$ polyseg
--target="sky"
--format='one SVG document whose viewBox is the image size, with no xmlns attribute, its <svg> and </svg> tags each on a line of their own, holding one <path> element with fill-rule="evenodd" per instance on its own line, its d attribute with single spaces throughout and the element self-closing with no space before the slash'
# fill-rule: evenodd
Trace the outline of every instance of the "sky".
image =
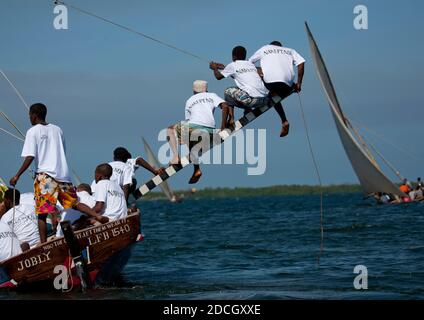
<svg viewBox="0 0 424 320">
<path fill-rule="evenodd" d="M 296 49 L 307 61 L 302 96 L 312 142 L 324 184 L 357 183 L 357 179 L 343 150 L 326 100 L 315 72 L 303 23 L 308 22 L 324 57 L 336 88 L 341 105 L 347 116 L 379 134 L 384 140 L 364 131 L 364 135 L 410 180 L 424 174 L 422 142 L 424 63 L 424 3 L 418 0 L 396 1 L 388 0 L 350 1 L 323 0 L 203 1 L 67 0 L 71 4 L 135 29 L 200 56 L 208 61 L 231 62 L 231 48 L 237 45 L 246 46 L 249 55 L 272 40 L 280 40 L 288 47 Z M 158 141 L 158 133 L 164 128 L 183 119 L 185 102 L 191 96 L 193 80 L 202 79 L 209 81 L 209 90 L 222 96 L 225 88 L 233 85 L 232 79 L 216 81 L 207 63 L 69 9 L 69 30 L 53 29 L 53 0 L 0 0 L 0 67 L 20 90 L 29 103 L 44 102 L 49 108 L 48 121 L 62 127 L 66 137 L 69 163 L 84 181 L 91 181 L 95 165 L 111 161 L 113 149 L 118 146 L 126 146 L 133 155 L 144 155 L 141 137 L 145 137 L 155 151 L 164 143 Z M 290 135 L 283 139 L 279 138 L 280 123 L 273 109 L 248 127 L 266 130 L 267 165 L 265 175 L 247 176 L 248 165 L 205 165 L 203 178 L 197 187 L 256 187 L 286 184 L 317 184 L 297 98 L 289 97 L 284 104 L 291 124 Z M 21 143 L 0 132 L 0 177 L 8 181 L 21 165 Z M 0 79 L 0 106 L 25 132 L 30 127 L 26 109 L 4 79 Z M 353 27 L 354 7 L 359 4 L 367 5 L 369 13 L 369 29 L 360 31 Z M 187 169 L 169 182 L 174 189 L 186 189 L 191 170 Z M 31 188 L 31 177 L 26 173 L 18 186 L 25 190 Z M 138 182 L 147 181 L 150 177 L 149 173 L 138 171 Z M 0 118 L 0 127 L 14 131 L 5 120 Z"/>
</svg>

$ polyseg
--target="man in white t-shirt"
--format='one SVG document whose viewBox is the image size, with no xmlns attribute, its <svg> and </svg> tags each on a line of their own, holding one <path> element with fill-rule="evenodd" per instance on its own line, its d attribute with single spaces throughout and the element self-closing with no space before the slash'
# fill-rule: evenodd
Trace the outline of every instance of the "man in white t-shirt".
<svg viewBox="0 0 424 320">
<path fill-rule="evenodd" d="M 27 131 L 21 156 L 25 159 L 18 172 L 10 181 L 10 185 L 15 186 L 23 173 L 27 170 L 32 163 L 35 162 L 36 170 L 36 176 L 34 184 L 35 210 L 38 217 L 38 224 L 41 243 L 47 242 L 47 217 L 49 214 L 54 215 L 57 211 L 56 205 L 58 200 L 65 209 L 74 208 L 88 214 L 92 214 L 91 209 L 84 205 L 78 203 L 75 187 L 72 185 L 67 162 L 66 155 L 65 141 L 62 130 L 57 126 L 46 122 L 47 108 L 44 104 L 36 103 L 30 107 L 29 116 L 32 127 Z"/>
<path fill-rule="evenodd" d="M 21 245 L 27 243 L 31 248 L 36 246 L 39 242 L 40 239 L 38 227 L 38 221 L 37 216 L 35 213 L 34 206 L 27 205 L 20 202 L 20 198 L 21 196 L 19 190 L 10 189 L 6 191 L 4 202 L 7 212 L 3 215 L 1 217 L 0 221 L 7 224 L 12 230 L 18 238 Z M 15 200 L 15 206 L 13 205 Z"/>
<path fill-rule="evenodd" d="M 136 159 L 131 159 L 132 157 L 128 150 L 122 147 L 119 147 L 114 150 L 114 161 L 108 163 L 112 166 L 113 172 L 112 176 L 109 180 L 117 182 L 119 186 L 120 185 L 124 192 L 127 202 L 131 191 L 134 191 L 132 187 L 137 182 L 133 180 L 135 173 L 136 169 L 141 166 L 155 175 L 157 175 L 163 172 L 163 168 L 158 169 L 153 167 L 148 163 L 141 157 L 137 157 Z M 97 182 L 93 181 L 91 187 L 94 194 L 96 193 L 96 183 Z"/>
<path fill-rule="evenodd" d="M 111 221 L 121 219 L 126 217 L 128 211 L 127 204 L 123 190 L 115 181 L 110 180 L 113 173 L 112 167 L 108 164 L 101 164 L 95 169 L 96 192 L 94 196 L 96 203 L 94 210 L 97 213 L 107 218 Z"/>
<path fill-rule="evenodd" d="M 214 112 L 217 107 L 222 109 L 221 131 L 227 127 L 229 114 L 229 106 L 224 100 L 214 93 L 209 93 L 207 89 L 207 82 L 202 80 L 196 80 L 193 84 L 193 96 L 187 100 L 185 110 L 185 121 L 173 125 L 168 128 L 167 134 L 169 143 L 173 152 L 173 157 L 171 164 L 179 165 L 180 161 L 177 142 L 175 135 L 176 132 L 180 144 L 184 144 L 188 145 L 190 152 L 190 160 L 194 165 L 194 172 L 188 183 L 192 184 L 197 183 L 202 174 L 198 161 L 201 151 L 205 152 L 212 143 L 215 126 Z M 195 145 L 200 154 L 196 154 L 192 151 Z M 200 148 L 196 146 L 199 142 L 202 144 Z"/>
<path fill-rule="evenodd" d="M 261 71 L 266 88 L 270 91 L 272 95 L 277 95 L 281 98 L 284 99 L 294 92 L 301 92 L 302 84 L 304 73 L 304 69 L 305 59 L 293 49 L 283 47 L 281 43 L 277 41 L 274 41 L 270 44 L 264 46 L 254 53 L 254 54 L 249 60 L 250 62 L 255 63 L 260 61 Z M 289 122 L 288 122 L 281 103 L 279 103 L 274 106 L 280 116 L 282 123 L 282 129 L 280 135 L 282 137 L 286 136 L 289 131 Z M 297 67 L 297 82 L 295 82 L 296 71 L 293 67 Z"/>
<path fill-rule="evenodd" d="M 0 263 L 22 253 L 22 249 L 21 249 L 19 240 L 16 235 L 6 223 L 0 221 Z"/>
<path fill-rule="evenodd" d="M 220 63 L 212 62 L 210 64 L 210 69 L 212 69 L 217 80 L 221 80 L 229 77 L 233 78 L 237 86 L 228 88 L 225 90 L 224 97 L 226 102 L 232 107 L 237 107 L 245 109 L 245 114 L 255 108 L 268 104 L 268 89 L 266 89 L 255 65 L 246 59 L 247 50 L 242 46 L 238 46 L 232 49 L 232 62 L 226 66 Z M 233 109 L 231 108 L 231 115 L 233 118 Z"/>
</svg>

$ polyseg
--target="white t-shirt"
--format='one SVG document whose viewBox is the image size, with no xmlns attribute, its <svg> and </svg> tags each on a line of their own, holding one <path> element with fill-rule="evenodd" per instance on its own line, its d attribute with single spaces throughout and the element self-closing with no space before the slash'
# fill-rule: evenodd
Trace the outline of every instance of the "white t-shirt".
<svg viewBox="0 0 424 320">
<path fill-rule="evenodd" d="M 132 172 L 132 178 L 135 178 L 135 171 L 140 167 L 137 163 L 137 160 L 141 157 L 136 157 L 138 158 L 128 159 L 126 163 L 130 168 Z"/>
<path fill-rule="evenodd" d="M 23 149 L 21 156 L 24 157 L 31 156 L 35 158 L 36 172 L 39 173 L 45 173 L 60 182 L 71 182 L 66 156 L 66 151 L 65 142 L 62 131 L 59 127 L 52 124 L 44 125 L 39 124 L 34 126 L 27 131 Z"/>
<path fill-rule="evenodd" d="M 119 161 L 114 161 L 109 163 L 113 169 L 113 173 L 111 178 L 110 179 L 111 181 L 115 181 L 116 182 L 122 187 L 126 185 L 131 185 L 132 183 L 133 170 L 132 170 L 131 166 L 126 163 Z"/>
<path fill-rule="evenodd" d="M 61 217 L 61 222 L 66 220 L 71 222 L 70 223 L 72 224 L 80 218 L 80 217 L 86 215 L 81 212 L 77 210 L 73 209 L 67 209 L 62 212 Z M 95 198 L 85 191 L 80 191 L 82 192 L 77 192 L 78 199 L 80 203 L 84 204 L 93 209 L 96 203 Z M 63 236 L 63 232 L 62 232 L 60 224 L 59 224 L 57 228 L 56 237 L 60 237 Z"/>
<path fill-rule="evenodd" d="M 188 122 L 194 124 L 204 126 L 211 128 L 215 128 L 215 120 L 213 115 L 215 108 L 219 107 L 221 103 L 225 102 L 224 100 L 214 93 L 205 92 L 196 94 L 187 100 L 185 110 L 185 117 Z"/>
<path fill-rule="evenodd" d="M 107 180 L 102 180 L 97 183 L 96 187 L 96 191 L 95 198 L 96 202 L 104 202 L 104 209 L 102 215 L 107 217 L 111 220 L 117 220 L 123 218 L 127 216 L 127 205 L 124 193 L 122 189 L 115 181 Z"/>
<path fill-rule="evenodd" d="M 20 248 L 20 243 L 15 233 L 13 233 L 9 226 L 3 222 L 0 221 L 0 262 L 4 261 L 21 253 L 22 253 L 21 246 Z"/>
<path fill-rule="evenodd" d="M 291 86 L 294 84 L 295 78 L 295 74 L 294 65 L 296 67 L 305 62 L 305 59 L 301 56 L 293 49 L 272 45 L 266 45 L 259 49 L 249 60 L 250 62 L 255 63 L 260 60 L 261 66 L 264 76 L 264 82 L 267 83 L 283 82 Z"/>
<path fill-rule="evenodd" d="M 231 76 L 235 81 L 237 87 L 249 94 L 249 96 L 254 98 L 267 96 L 269 91 L 265 87 L 263 82 L 257 71 L 256 66 L 252 63 L 248 61 L 242 60 L 238 60 L 227 65 L 224 70 L 220 70 L 220 73 L 226 78 Z"/>
<path fill-rule="evenodd" d="M 6 223 L 15 234 L 21 243 L 26 242 L 30 245 L 31 248 L 37 245 L 40 241 L 40 237 L 38 227 L 38 219 L 33 206 L 29 206 L 24 204 L 21 204 L 15 207 L 14 224 L 13 226 L 13 208 L 4 214 L 1 219 L 1 222 Z"/>
<path fill-rule="evenodd" d="M 23 204 L 28 206 L 35 207 L 35 204 L 34 193 L 28 192 L 29 193 L 25 193 L 21 194 L 20 199 L 20 204 Z"/>
</svg>

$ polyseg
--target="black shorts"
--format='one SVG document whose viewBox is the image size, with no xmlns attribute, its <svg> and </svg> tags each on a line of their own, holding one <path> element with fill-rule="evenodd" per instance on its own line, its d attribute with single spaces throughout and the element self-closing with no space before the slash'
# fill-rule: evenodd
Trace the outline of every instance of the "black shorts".
<svg viewBox="0 0 424 320">
<path fill-rule="evenodd" d="M 284 99 L 289 96 L 293 93 L 293 88 L 283 82 L 276 82 L 272 83 L 264 83 L 265 87 L 272 93 L 270 94 L 276 94 L 282 99 Z"/>
</svg>

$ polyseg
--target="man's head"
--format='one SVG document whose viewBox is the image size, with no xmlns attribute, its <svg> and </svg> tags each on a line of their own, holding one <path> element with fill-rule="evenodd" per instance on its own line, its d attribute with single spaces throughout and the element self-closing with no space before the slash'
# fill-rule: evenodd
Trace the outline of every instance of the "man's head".
<svg viewBox="0 0 424 320">
<path fill-rule="evenodd" d="M 127 149 L 122 147 L 119 147 L 114 150 L 114 161 L 128 162 L 126 161 L 131 158 L 131 155 Z"/>
<path fill-rule="evenodd" d="M 240 60 L 246 60 L 247 51 L 245 50 L 247 49 L 242 46 L 238 46 L 234 48 L 233 47 L 232 53 L 232 57 L 233 61 Z"/>
<path fill-rule="evenodd" d="M 6 208 L 6 210 L 9 210 L 13 208 L 13 204 L 18 205 L 20 204 L 20 194 L 19 190 L 10 188 L 5 192 L 4 199 L 4 204 Z M 15 196 L 14 195 L 15 192 Z"/>
<path fill-rule="evenodd" d="M 208 84 L 207 81 L 201 80 L 195 80 L 193 83 L 193 92 L 196 93 L 194 94 L 201 93 L 207 92 L 208 88 Z"/>
<path fill-rule="evenodd" d="M 273 41 L 269 44 L 271 45 L 278 46 L 282 47 L 282 43 L 279 41 Z"/>
<path fill-rule="evenodd" d="M 95 174 L 95 179 L 96 183 L 102 180 L 109 180 L 112 175 L 113 171 L 112 167 L 109 164 L 105 163 L 104 164 L 100 164 L 100 165 L 96 167 Z"/>
<path fill-rule="evenodd" d="M 92 195 L 92 191 L 90 185 L 86 184 L 80 184 L 77 188 L 77 192 L 82 192 L 84 191 L 91 195 Z"/>
<path fill-rule="evenodd" d="M 44 104 L 40 103 L 35 103 L 37 104 L 34 104 L 30 107 L 29 114 L 30 121 L 32 125 L 35 125 L 46 120 L 47 112 L 47 108 Z"/>
<path fill-rule="evenodd" d="M 420 182 L 421 182 L 421 177 L 418 177 L 417 181 Z"/>
<path fill-rule="evenodd" d="M 403 180 L 403 184 L 405 185 L 409 182 L 408 181 L 405 177 Z"/>
</svg>

